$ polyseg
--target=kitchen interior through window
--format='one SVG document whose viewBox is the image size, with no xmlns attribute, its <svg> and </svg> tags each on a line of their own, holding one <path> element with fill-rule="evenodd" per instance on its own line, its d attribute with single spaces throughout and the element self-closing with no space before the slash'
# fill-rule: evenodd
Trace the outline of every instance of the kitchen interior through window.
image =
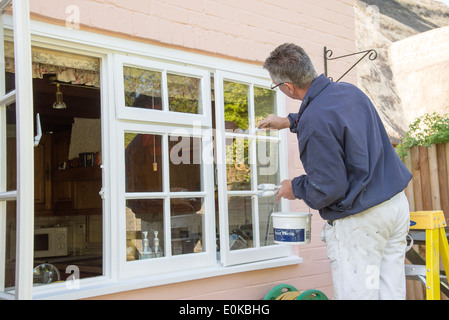
<svg viewBox="0 0 449 320">
<path fill-rule="evenodd" d="M 102 188 L 101 101 L 100 102 L 99 59 L 75 54 L 33 47 L 33 90 L 35 126 L 34 171 L 35 209 L 34 216 L 34 260 L 33 281 L 35 286 L 50 284 L 65 279 L 72 273 L 70 266 L 75 265 L 78 269 L 77 275 L 80 279 L 103 275 L 103 213 L 100 192 Z M 8 202 L 7 211 L 6 259 L 5 288 L 13 288 L 15 284 L 16 222 L 16 209 L 15 202 Z M 7 121 L 7 163 L 8 189 L 16 189 L 16 172 L 15 144 L 16 140 L 15 103 L 6 107 Z M 5 82 L 7 90 L 15 89 L 14 51 L 12 42 L 5 41 Z"/>
</svg>

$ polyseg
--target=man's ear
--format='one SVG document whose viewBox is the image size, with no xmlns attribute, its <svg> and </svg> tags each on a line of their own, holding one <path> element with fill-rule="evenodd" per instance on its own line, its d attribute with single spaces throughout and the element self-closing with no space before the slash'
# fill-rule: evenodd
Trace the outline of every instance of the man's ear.
<svg viewBox="0 0 449 320">
<path fill-rule="evenodd" d="M 293 94 L 294 93 L 294 89 L 295 89 L 293 84 L 291 83 L 285 82 L 284 85 L 286 89 L 287 89 L 290 94 Z"/>
<path fill-rule="evenodd" d="M 293 84 L 288 82 L 287 82 L 285 83 L 284 84 L 284 93 L 288 95 L 291 98 L 296 99 L 303 100 L 308 89 L 309 88 L 303 89 L 299 88 Z"/>
</svg>

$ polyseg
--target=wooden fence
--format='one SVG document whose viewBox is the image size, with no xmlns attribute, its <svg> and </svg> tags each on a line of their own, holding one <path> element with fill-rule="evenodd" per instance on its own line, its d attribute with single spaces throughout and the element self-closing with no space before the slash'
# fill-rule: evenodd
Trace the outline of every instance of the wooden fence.
<svg viewBox="0 0 449 320">
<path fill-rule="evenodd" d="M 443 210 L 447 222 L 449 218 L 449 143 L 433 145 L 426 147 L 420 146 L 411 148 L 404 159 L 404 163 L 413 175 L 413 177 L 405 191 L 410 204 L 410 211 L 435 210 Z M 425 287 L 418 281 L 407 280 L 407 300 L 426 300 Z M 425 245 L 416 245 L 412 248 L 422 256 L 425 257 Z M 446 300 L 448 298 L 441 294 L 442 299 Z"/>
<path fill-rule="evenodd" d="M 449 154 L 449 143 L 444 144 L 432 145 L 429 147 L 420 146 L 412 148 L 404 159 L 404 163 L 413 175 L 411 182 L 405 191 L 409 201 L 411 211 L 434 210 L 443 210 L 447 221 L 448 220 L 449 210 L 449 172 L 448 168 Z"/>
</svg>

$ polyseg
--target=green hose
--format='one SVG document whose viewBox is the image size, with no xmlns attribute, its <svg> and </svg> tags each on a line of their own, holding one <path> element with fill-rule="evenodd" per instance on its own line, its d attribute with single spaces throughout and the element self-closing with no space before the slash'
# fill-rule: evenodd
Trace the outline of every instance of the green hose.
<svg viewBox="0 0 449 320">
<path fill-rule="evenodd" d="M 265 296 L 264 300 L 329 300 L 326 295 L 322 292 L 318 290 L 313 289 L 307 290 L 301 293 L 294 287 L 290 285 L 286 284 L 280 284 L 275 287 L 269 291 L 267 295 Z"/>
</svg>

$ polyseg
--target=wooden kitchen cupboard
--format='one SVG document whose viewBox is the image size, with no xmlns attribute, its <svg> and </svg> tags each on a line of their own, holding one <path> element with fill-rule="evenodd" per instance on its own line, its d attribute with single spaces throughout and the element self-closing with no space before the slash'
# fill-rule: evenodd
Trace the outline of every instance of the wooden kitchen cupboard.
<svg viewBox="0 0 449 320">
<path fill-rule="evenodd" d="M 34 179 L 35 191 L 35 216 L 62 215 L 69 215 L 82 214 L 84 215 L 95 214 L 101 215 L 102 202 L 99 193 L 102 186 L 102 172 L 99 165 L 84 167 L 71 167 L 68 160 L 68 152 L 70 137 L 70 130 L 52 134 L 48 133 L 43 134 L 38 146 L 34 150 L 34 157 L 35 175 Z M 8 138 L 7 147 L 7 186 L 8 190 L 16 190 L 16 142 L 15 138 Z"/>
<path fill-rule="evenodd" d="M 85 215 L 94 214 L 101 214 L 102 202 L 99 193 L 102 186 L 102 171 L 99 165 L 80 167 L 78 159 L 68 159 L 70 137 L 71 131 L 68 130 L 53 134 L 52 171 L 53 178 L 52 183 L 53 197 L 52 201 L 53 211 L 55 215 L 68 215 L 81 214 Z"/>
<path fill-rule="evenodd" d="M 38 146 L 34 148 L 34 152 L 35 174 L 34 178 L 35 194 L 35 211 L 41 213 L 50 213 L 52 208 L 51 169 L 51 135 L 44 134 L 42 137 Z M 16 150 L 16 140 L 14 136 L 7 139 L 7 190 L 9 191 L 17 189 L 16 185 L 17 173 Z"/>
</svg>

